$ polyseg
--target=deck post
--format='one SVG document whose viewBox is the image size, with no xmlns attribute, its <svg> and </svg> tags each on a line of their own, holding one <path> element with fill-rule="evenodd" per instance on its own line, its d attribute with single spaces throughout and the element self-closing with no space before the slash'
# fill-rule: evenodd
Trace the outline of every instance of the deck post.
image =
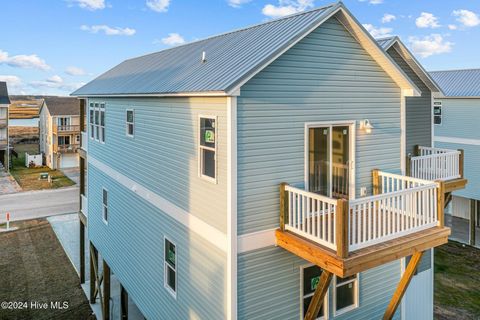
<svg viewBox="0 0 480 320">
<path fill-rule="evenodd" d="M 337 255 L 342 258 L 348 257 L 348 227 L 349 221 L 348 217 L 349 209 L 349 202 L 345 199 L 337 199 L 337 206 L 335 214 L 335 231 L 337 251 Z"/>
<path fill-rule="evenodd" d="M 104 272 L 103 281 L 103 300 L 104 298 L 103 306 L 103 310 L 102 314 L 103 320 L 110 320 L 110 277 L 111 271 L 110 273 L 110 268 L 104 258 L 103 260 L 103 274 Z"/>
<path fill-rule="evenodd" d="M 98 259 L 98 252 L 94 246 L 92 242 L 90 242 L 90 295 L 89 293 L 90 299 L 90 303 L 92 304 L 96 303 L 96 297 L 95 292 L 96 288 L 97 276 L 96 271 L 98 267 L 97 263 Z"/>
<path fill-rule="evenodd" d="M 323 304 L 325 295 L 328 289 L 333 276 L 332 273 L 326 270 L 323 270 L 311 301 L 306 314 L 305 315 L 304 320 L 310 320 L 317 319 L 318 314 Z"/>
<path fill-rule="evenodd" d="M 381 186 L 380 178 L 378 169 L 373 169 L 372 172 L 372 182 L 373 186 L 372 189 L 373 195 L 377 195 L 380 194 Z"/>
<path fill-rule="evenodd" d="M 476 203 L 477 201 L 473 199 L 470 200 L 471 206 L 470 210 L 469 229 L 469 243 L 471 246 L 475 246 L 476 240 L 476 236 L 475 231 L 476 225 L 475 221 L 476 215 Z"/>
<path fill-rule="evenodd" d="M 415 145 L 414 148 L 414 156 L 420 156 L 420 147 L 419 145 Z"/>
<path fill-rule="evenodd" d="M 442 181 L 438 181 L 437 198 L 437 212 L 438 226 L 443 227 L 444 227 L 445 223 L 444 222 L 444 218 L 445 198 L 445 183 Z"/>
<path fill-rule="evenodd" d="M 460 150 L 459 161 L 459 173 L 461 178 L 464 178 L 464 150 L 462 149 L 458 149 L 459 152 Z"/>
<path fill-rule="evenodd" d="M 288 219 L 287 215 L 288 211 L 288 198 L 285 189 L 287 183 L 284 182 L 280 184 L 280 230 L 283 231 L 285 230 L 285 223 L 288 223 Z"/>
<path fill-rule="evenodd" d="M 412 257 L 406 268 L 406 269 L 402 277 L 384 314 L 383 320 L 388 320 L 392 319 L 401 301 L 416 270 L 423 255 L 423 252 L 416 252 Z"/>
<path fill-rule="evenodd" d="M 122 284 L 120 284 L 120 290 L 121 298 L 120 296 L 121 312 L 121 320 L 128 320 L 128 294 Z"/>
<path fill-rule="evenodd" d="M 413 155 L 409 154 L 406 156 L 405 175 L 407 176 L 411 176 L 411 168 L 412 156 Z"/>
<path fill-rule="evenodd" d="M 80 235 L 79 239 L 80 243 L 79 247 L 80 253 L 80 271 L 79 269 L 80 275 L 80 282 L 81 284 L 85 283 L 85 226 L 81 220 L 79 222 L 79 229 Z"/>
</svg>

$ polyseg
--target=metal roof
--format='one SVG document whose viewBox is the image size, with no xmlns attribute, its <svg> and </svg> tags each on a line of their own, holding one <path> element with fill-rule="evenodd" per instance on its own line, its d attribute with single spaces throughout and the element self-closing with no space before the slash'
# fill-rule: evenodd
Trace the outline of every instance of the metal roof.
<svg viewBox="0 0 480 320">
<path fill-rule="evenodd" d="M 390 37 L 380 38 L 376 39 L 377 43 L 385 50 L 388 50 L 390 47 L 392 42 L 398 37 L 395 36 Z"/>
<path fill-rule="evenodd" d="M 75 96 L 157 94 L 193 93 L 208 92 L 226 93 L 233 89 L 255 71 L 301 37 L 336 9 L 342 6 L 340 2 L 334 4 L 238 30 L 150 54 L 127 60 L 72 93 Z M 203 52 L 206 52 L 206 62 L 201 61 Z"/>
<path fill-rule="evenodd" d="M 0 104 L 9 104 L 11 103 L 9 97 L 8 93 L 7 86 L 6 82 L 0 82 Z"/>
<path fill-rule="evenodd" d="M 440 86 L 446 97 L 480 97 L 480 69 L 465 69 L 463 70 L 457 70 L 435 71 L 429 73 L 433 78 Z"/>
</svg>

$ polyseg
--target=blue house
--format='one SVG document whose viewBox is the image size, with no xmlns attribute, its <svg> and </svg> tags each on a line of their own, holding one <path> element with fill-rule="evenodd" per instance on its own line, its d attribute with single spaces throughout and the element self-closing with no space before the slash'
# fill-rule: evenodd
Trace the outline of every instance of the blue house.
<svg viewBox="0 0 480 320">
<path fill-rule="evenodd" d="M 81 161 L 81 238 L 87 228 L 90 242 L 90 302 L 102 304 L 104 319 L 109 317 L 111 273 L 121 282 L 123 315 L 128 295 L 147 319 L 380 319 L 433 319 L 432 248 L 447 242 L 450 229 L 444 225 L 444 206 L 449 193 L 467 183 L 460 172 L 461 154 L 455 150 L 440 151 L 431 146 L 432 95 L 440 90 L 397 38 L 378 44 L 341 2 L 128 60 L 72 93 L 81 99 L 83 124 Z"/>
<path fill-rule="evenodd" d="M 480 116 L 480 69 L 469 69 L 465 70 L 451 70 L 430 72 L 430 74 L 442 88 L 444 95 L 435 98 L 435 126 L 435 146 L 441 148 L 463 149 L 465 154 L 465 175 L 469 180 L 467 187 L 455 192 L 452 202 L 451 211 L 452 215 L 469 220 L 470 230 L 469 244 L 475 244 L 475 226 L 480 226 L 480 170 L 479 166 L 480 160 L 480 134 L 478 127 Z"/>
</svg>

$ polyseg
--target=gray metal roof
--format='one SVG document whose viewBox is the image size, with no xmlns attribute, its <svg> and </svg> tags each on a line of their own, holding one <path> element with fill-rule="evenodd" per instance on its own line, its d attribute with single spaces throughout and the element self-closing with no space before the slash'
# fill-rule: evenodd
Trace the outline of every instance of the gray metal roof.
<svg viewBox="0 0 480 320">
<path fill-rule="evenodd" d="M 390 37 L 380 38 L 376 39 L 377 43 L 385 50 L 386 50 L 390 47 L 392 42 L 398 38 L 395 36 Z"/>
<path fill-rule="evenodd" d="M 9 98 L 7 86 L 6 82 L 0 82 L 0 104 L 9 104 L 11 103 Z"/>
<path fill-rule="evenodd" d="M 433 78 L 439 85 L 444 93 L 445 96 L 456 97 L 480 97 L 480 69 L 466 69 L 462 70 L 435 71 L 429 73 Z"/>
<path fill-rule="evenodd" d="M 238 30 L 150 54 L 127 60 L 118 65 L 72 93 L 73 96 L 156 94 L 194 93 L 205 92 L 228 92 L 256 71 L 260 67 L 297 40 L 343 3 L 334 4 Z M 201 62 L 202 52 L 206 53 L 206 62 Z"/>
</svg>

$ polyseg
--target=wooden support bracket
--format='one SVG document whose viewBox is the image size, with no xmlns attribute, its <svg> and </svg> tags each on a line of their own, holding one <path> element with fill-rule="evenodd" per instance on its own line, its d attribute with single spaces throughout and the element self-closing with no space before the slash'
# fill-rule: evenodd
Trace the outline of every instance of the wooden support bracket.
<svg viewBox="0 0 480 320">
<path fill-rule="evenodd" d="M 104 303 L 101 288 L 101 281 L 99 277 L 98 270 L 98 252 L 94 247 L 92 243 L 91 242 L 90 247 L 91 266 L 93 273 L 90 274 L 91 281 L 90 288 L 90 295 L 91 303 L 96 303 L 96 294 L 92 293 L 92 291 L 98 293 L 100 300 L 101 305 L 101 309 L 104 310 Z M 92 282 L 94 282 L 93 286 Z"/>
<path fill-rule="evenodd" d="M 383 320 L 391 320 L 393 317 L 401 301 L 416 270 L 423 255 L 423 252 L 416 252 L 412 257 L 406 268 L 406 269 L 402 277 L 384 314 Z"/>
<path fill-rule="evenodd" d="M 306 314 L 303 320 L 312 320 L 317 319 L 318 314 L 322 306 L 324 299 L 326 293 L 329 287 L 333 275 L 330 271 L 323 270 L 318 283 L 316 289 L 309 306 Z"/>
</svg>

